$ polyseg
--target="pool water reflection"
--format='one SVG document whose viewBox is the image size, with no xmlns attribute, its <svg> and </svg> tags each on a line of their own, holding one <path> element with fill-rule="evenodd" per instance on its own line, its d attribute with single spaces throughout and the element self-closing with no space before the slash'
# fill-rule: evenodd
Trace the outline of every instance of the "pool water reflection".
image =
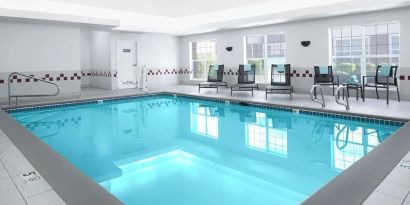
<svg viewBox="0 0 410 205">
<path fill-rule="evenodd" d="M 58 109 L 13 113 L 13 117 L 91 178 L 100 184 L 126 204 L 294 204 L 300 203 L 366 154 L 397 130 L 399 127 L 336 119 L 249 107 L 165 96 L 158 96 L 144 99 Z"/>
</svg>

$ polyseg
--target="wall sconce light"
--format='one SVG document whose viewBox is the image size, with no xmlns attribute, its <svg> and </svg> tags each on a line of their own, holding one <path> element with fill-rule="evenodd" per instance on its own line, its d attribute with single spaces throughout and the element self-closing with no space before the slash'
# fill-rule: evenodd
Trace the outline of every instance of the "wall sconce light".
<svg viewBox="0 0 410 205">
<path fill-rule="evenodd" d="M 311 41 L 301 41 L 301 45 L 304 47 L 308 47 L 311 43 Z"/>
</svg>

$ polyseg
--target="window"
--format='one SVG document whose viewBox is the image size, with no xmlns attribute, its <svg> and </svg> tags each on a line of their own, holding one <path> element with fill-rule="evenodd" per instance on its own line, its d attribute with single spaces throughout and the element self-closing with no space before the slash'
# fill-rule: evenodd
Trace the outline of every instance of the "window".
<svg viewBox="0 0 410 205">
<path fill-rule="evenodd" d="M 217 54 L 216 53 L 216 40 L 204 40 L 206 41 L 190 42 L 190 66 L 192 70 L 191 79 L 203 80 L 207 79 L 207 73 L 209 69 L 209 66 L 216 63 Z"/>
<path fill-rule="evenodd" d="M 377 65 L 386 64 L 398 65 L 399 63 L 400 46 L 399 42 L 400 36 L 399 28 L 399 24 L 395 23 L 389 24 L 365 25 L 365 37 L 366 59 L 366 68 L 367 66 L 366 75 L 375 75 Z"/>
<path fill-rule="evenodd" d="M 400 44 L 399 43 L 400 40 L 399 23 L 385 23 L 383 24 L 376 24 L 360 26 L 336 27 L 330 29 L 331 35 L 331 62 L 334 67 L 334 73 L 339 76 L 341 82 L 346 82 L 351 75 L 356 75 L 358 79 L 365 75 L 375 75 L 375 72 L 377 65 L 386 64 L 399 65 Z"/>
<path fill-rule="evenodd" d="M 218 117 L 216 116 L 212 116 L 211 114 L 211 110 L 207 107 L 202 106 L 201 107 L 199 103 L 192 103 L 191 106 L 191 132 L 197 134 L 211 138 L 216 139 L 218 139 Z"/>
<path fill-rule="evenodd" d="M 245 58 L 245 63 L 252 64 L 256 64 L 256 83 L 270 83 L 270 78 L 271 64 L 285 63 L 286 59 L 285 57 L 286 45 L 286 41 L 285 34 L 279 33 L 280 34 L 275 34 L 252 36 L 245 36 L 245 45 L 246 49 Z"/>
<path fill-rule="evenodd" d="M 274 154 L 281 157 L 287 157 L 287 140 L 288 132 L 287 128 L 285 128 L 273 126 L 273 118 L 267 118 L 265 113 L 256 112 L 256 122 L 252 123 L 246 123 L 245 127 L 247 139 L 247 146 L 252 149 L 265 152 Z"/>
</svg>

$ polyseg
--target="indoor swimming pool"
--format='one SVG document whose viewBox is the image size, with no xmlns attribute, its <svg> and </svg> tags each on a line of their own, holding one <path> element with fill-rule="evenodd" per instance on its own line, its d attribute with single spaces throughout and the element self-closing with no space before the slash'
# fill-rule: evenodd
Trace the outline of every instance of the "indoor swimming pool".
<svg viewBox="0 0 410 205">
<path fill-rule="evenodd" d="M 140 204 L 195 205 L 208 204 L 256 204 L 260 205 L 283 204 L 299 204 L 373 149 L 399 129 L 404 124 L 400 122 L 340 115 L 287 108 L 272 107 L 165 94 L 96 101 L 82 103 L 11 110 L 7 110 L 16 120 L 88 176 L 127 205 Z"/>
</svg>

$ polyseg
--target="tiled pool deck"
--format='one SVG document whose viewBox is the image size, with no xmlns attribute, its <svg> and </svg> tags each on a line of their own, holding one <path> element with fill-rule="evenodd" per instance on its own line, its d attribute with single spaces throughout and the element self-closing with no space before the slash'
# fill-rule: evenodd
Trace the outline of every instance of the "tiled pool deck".
<svg viewBox="0 0 410 205">
<path fill-rule="evenodd" d="M 48 183 L 40 176 L 35 176 L 27 178 L 32 180 L 26 180 L 21 176 L 24 174 L 36 171 L 35 169 L 22 153 L 18 149 L 10 139 L 6 136 L 2 130 L 0 130 L 0 205 L 22 205 L 26 204 L 31 205 L 47 205 L 45 204 L 61 205 L 65 204 L 64 202 Z"/>
<path fill-rule="evenodd" d="M 21 175 L 36 170 L 6 135 L 0 130 L 0 200 L 0 205 L 5 204 L 65 204 L 64 202 L 45 179 L 41 178 L 32 182 L 25 183 Z M 166 89 L 154 89 L 150 92 L 172 92 L 189 95 L 244 101 L 248 102 L 273 104 L 283 106 L 292 106 L 318 110 L 329 111 L 340 113 L 346 113 L 343 107 L 335 103 L 333 96 L 325 96 L 326 104 L 326 108 L 322 109 L 319 104 L 312 102 L 307 94 L 294 94 L 291 101 L 288 95 L 270 95 L 266 101 L 264 91 L 256 91 L 253 98 L 249 92 L 237 92 L 230 96 L 230 89 L 220 89 L 218 94 L 215 89 L 203 89 L 199 95 L 196 86 L 181 86 L 170 87 Z M 384 180 L 377 187 L 363 204 L 405 204 L 410 205 L 410 167 L 406 167 L 410 162 L 410 154 L 408 153 L 396 166 Z M 391 101 L 390 105 L 386 105 L 385 100 L 366 99 L 366 102 L 358 101 L 354 98 L 350 98 L 351 111 L 348 112 L 363 115 L 374 115 L 384 118 L 401 119 L 410 120 L 410 101 L 405 101 L 399 102 L 395 101 Z M 26 99 L 19 103 L 20 106 L 30 106 L 44 104 L 93 99 L 116 97 L 141 94 L 142 93 L 134 89 L 122 90 L 113 90 L 85 89 L 81 95 L 58 98 Z M 7 107 L 7 102 L 0 102 L 0 106 Z M 339 204 L 332 200 L 333 204 Z M 310 204 L 308 200 L 306 204 Z M 407 151 L 410 151 L 409 146 Z"/>
</svg>

